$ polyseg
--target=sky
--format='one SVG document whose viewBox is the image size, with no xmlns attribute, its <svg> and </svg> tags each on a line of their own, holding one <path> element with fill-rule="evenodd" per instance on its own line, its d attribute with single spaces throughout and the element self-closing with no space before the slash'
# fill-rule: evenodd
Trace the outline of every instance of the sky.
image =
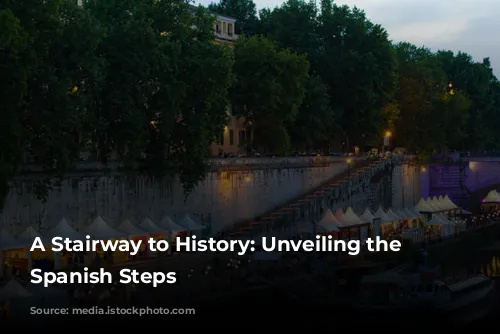
<svg viewBox="0 0 500 334">
<path fill-rule="evenodd" d="M 355 6 L 364 10 L 371 21 L 380 24 L 388 31 L 391 41 L 408 41 L 419 46 L 427 46 L 433 50 L 446 49 L 456 51 L 463 51 L 473 56 L 474 60 L 479 61 L 486 57 L 490 58 L 496 76 L 500 78 L 500 18 L 500 0 L 483 0 L 479 1 L 469 0 L 337 0 L 337 4 L 342 5 Z M 281 4 L 284 0 L 253 0 L 259 9 L 267 7 L 272 8 Z M 198 4 L 208 5 L 212 0 L 196 0 Z"/>
</svg>

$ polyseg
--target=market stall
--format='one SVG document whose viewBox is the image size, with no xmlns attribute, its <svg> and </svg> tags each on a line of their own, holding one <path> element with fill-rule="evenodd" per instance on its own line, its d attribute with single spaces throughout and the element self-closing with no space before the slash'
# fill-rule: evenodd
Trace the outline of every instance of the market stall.
<svg viewBox="0 0 500 334">
<path fill-rule="evenodd" d="M 28 263 L 27 256 L 25 249 L 25 245 L 17 239 L 12 236 L 4 227 L 0 231 L 0 277 L 2 277 L 6 274 L 10 275 L 9 276 L 18 274 L 19 270 L 26 271 L 28 267 Z"/>
<path fill-rule="evenodd" d="M 198 232 L 200 232 L 206 228 L 202 225 L 196 222 L 191 218 L 189 214 L 184 214 L 184 216 L 180 219 L 179 224 L 179 225 L 183 227 L 191 234 Z"/>
<path fill-rule="evenodd" d="M 138 227 L 142 230 L 143 230 L 149 233 L 150 238 L 152 238 L 156 240 L 165 240 L 167 237 L 167 233 L 166 229 L 164 229 L 155 224 L 151 218 L 147 217 L 140 223 Z M 156 256 L 157 252 L 150 251 L 149 254 L 151 256 Z"/>
<path fill-rule="evenodd" d="M 344 218 L 347 223 L 351 226 L 350 231 L 350 235 L 351 239 L 357 239 L 363 242 L 368 238 L 369 226 L 370 224 L 363 221 L 360 218 L 353 210 L 350 206 L 344 213 Z"/>
<path fill-rule="evenodd" d="M 338 238 L 338 234 L 340 230 L 341 225 L 339 221 L 338 221 L 333 213 L 330 209 L 328 209 L 323 217 L 316 225 L 316 234 L 330 234 L 334 236 L 336 238 Z"/>
<path fill-rule="evenodd" d="M 98 216 L 91 224 L 85 228 L 85 233 L 89 235 L 94 240 L 109 240 L 113 241 L 127 238 L 126 234 L 117 230 L 110 225 L 102 216 Z M 127 252 L 118 251 L 118 250 L 114 252 L 109 250 L 105 251 L 105 250 L 99 247 L 95 255 L 95 263 L 99 265 L 99 264 L 103 263 L 112 264 L 116 264 L 126 262 L 129 258 L 129 253 Z"/>
<path fill-rule="evenodd" d="M 123 233 L 127 236 L 129 240 L 137 241 L 141 241 L 141 245 L 138 254 L 134 255 L 129 255 L 129 259 L 134 260 L 132 259 L 144 258 L 148 256 L 148 245 L 149 233 L 135 226 L 129 219 L 125 219 L 117 228 L 118 231 Z"/>
<path fill-rule="evenodd" d="M 52 266 L 53 264 L 54 269 L 59 270 L 63 268 L 77 264 L 85 264 L 85 253 L 73 252 L 68 252 L 65 251 L 61 252 L 49 252 L 49 257 L 43 266 Z M 60 222 L 53 228 L 46 233 L 44 240 L 48 241 L 56 237 L 67 238 L 71 240 L 85 240 L 85 234 L 79 232 L 71 226 L 65 218 L 62 218 Z"/>
<path fill-rule="evenodd" d="M 162 219 L 158 225 L 159 227 L 164 229 L 164 230 L 168 231 L 168 237 L 170 241 L 175 242 L 175 238 L 180 234 L 187 232 L 188 228 L 180 225 L 178 224 L 174 221 L 168 216 L 167 216 Z"/>
<path fill-rule="evenodd" d="M 15 278 L 11 278 L 4 286 L 0 288 L 0 322 L 6 319 L 2 319 L 2 314 L 5 318 L 10 319 L 18 315 L 23 315 L 22 320 L 26 320 L 25 315 L 29 313 L 29 308 L 25 308 L 23 313 L 21 313 L 17 307 L 17 302 L 25 300 L 29 300 L 32 295 L 29 291 L 22 286 Z"/>
<path fill-rule="evenodd" d="M 379 219 L 380 221 L 380 237 L 384 239 L 390 239 L 392 236 L 393 231 L 392 218 L 387 216 L 385 212 L 382 207 L 378 207 L 380 208 L 374 213 L 374 217 Z"/>
<path fill-rule="evenodd" d="M 44 238 L 42 236 L 33 226 L 30 226 L 21 233 L 17 237 L 21 244 L 26 245 L 24 249 L 24 254 L 26 254 L 27 262 L 27 272 L 31 271 L 31 269 L 36 268 L 44 268 L 43 264 L 40 265 L 41 262 L 44 262 L 53 257 L 50 249 L 51 245 L 51 241 Z M 45 250 L 39 249 L 34 249 L 31 253 L 30 249 L 34 242 L 36 238 L 40 238 L 40 239 L 45 247 Z"/>
</svg>

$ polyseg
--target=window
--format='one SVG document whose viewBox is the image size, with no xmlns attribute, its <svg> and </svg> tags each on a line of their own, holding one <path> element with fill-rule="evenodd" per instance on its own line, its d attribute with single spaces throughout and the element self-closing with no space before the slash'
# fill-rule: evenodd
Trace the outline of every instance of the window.
<svg viewBox="0 0 500 334">
<path fill-rule="evenodd" d="M 227 31 L 226 22 L 223 22 L 223 28 L 222 32 L 223 34 L 227 33 Z"/>
<path fill-rule="evenodd" d="M 243 145 L 246 144 L 246 134 L 245 130 L 240 130 L 239 133 L 239 145 Z"/>
<path fill-rule="evenodd" d="M 234 145 L 234 132 L 231 128 L 229 131 L 229 143 L 230 145 Z"/>
<path fill-rule="evenodd" d="M 216 33 L 219 33 L 220 35 L 221 31 L 221 23 L 222 22 L 218 21 L 216 23 Z"/>
<path fill-rule="evenodd" d="M 228 24 L 228 35 L 231 36 L 233 35 L 233 24 L 229 23 Z"/>
</svg>

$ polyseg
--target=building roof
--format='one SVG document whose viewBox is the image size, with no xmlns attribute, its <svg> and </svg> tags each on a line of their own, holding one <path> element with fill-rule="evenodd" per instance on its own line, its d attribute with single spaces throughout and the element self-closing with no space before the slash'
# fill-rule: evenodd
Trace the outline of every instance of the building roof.
<svg viewBox="0 0 500 334">
<path fill-rule="evenodd" d="M 212 13 L 212 14 L 217 16 L 217 17 L 226 21 L 232 22 L 232 23 L 236 22 L 236 18 L 230 17 L 231 16 L 221 15 L 216 13 Z M 195 12 L 198 8 L 198 6 L 190 5 L 189 4 L 191 11 Z"/>
</svg>

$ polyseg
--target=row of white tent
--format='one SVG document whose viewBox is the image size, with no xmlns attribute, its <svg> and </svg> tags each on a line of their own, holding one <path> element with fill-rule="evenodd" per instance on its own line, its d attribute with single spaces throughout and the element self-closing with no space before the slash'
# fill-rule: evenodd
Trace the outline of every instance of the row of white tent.
<svg viewBox="0 0 500 334">
<path fill-rule="evenodd" d="M 500 194 L 495 190 L 491 190 L 487 195 L 482 201 L 484 203 L 500 203 Z"/>
<path fill-rule="evenodd" d="M 332 210 L 328 209 L 323 217 L 316 225 L 316 232 L 321 233 L 338 232 L 342 228 L 347 228 L 370 224 L 379 217 L 381 224 L 386 224 L 395 222 L 406 219 L 415 219 L 423 216 L 414 208 L 409 208 L 397 210 L 395 211 L 391 209 L 385 211 L 381 206 L 374 214 L 367 208 L 359 217 L 350 206 L 345 212 L 338 208 L 334 214 Z M 307 223 L 303 230 L 305 232 L 310 232 L 311 228 Z"/>
<path fill-rule="evenodd" d="M 338 232 L 343 228 L 347 228 L 360 227 L 364 225 L 373 224 L 374 220 L 378 220 L 380 225 L 385 224 L 393 224 L 405 219 L 417 219 L 424 218 L 419 208 L 405 208 L 396 210 L 388 209 L 386 212 L 381 206 L 374 214 L 367 208 L 359 217 L 350 206 L 344 213 L 341 209 L 337 209 L 335 213 L 329 208 L 322 219 L 315 225 L 316 233 L 325 233 Z M 433 218 L 425 222 L 426 225 L 437 226 L 442 226 L 441 235 L 449 235 L 454 234 L 458 225 L 462 230 L 465 226 L 463 221 L 453 220 L 443 215 L 435 215 Z M 311 224 L 304 223 L 299 226 L 300 232 L 311 233 Z M 443 203 L 449 202 L 454 205 L 448 205 L 447 207 L 458 209 L 458 208 L 447 196 L 443 198 Z M 378 232 L 379 228 L 374 226 L 374 230 Z M 441 213 L 446 210 L 440 210 Z"/>
<path fill-rule="evenodd" d="M 433 197 L 432 200 L 429 196 L 427 199 L 421 198 L 417 205 L 416 204 L 416 208 L 419 212 L 426 213 L 433 213 L 450 211 L 460 209 L 456 204 L 452 202 L 450 198 L 446 194 L 446 196 Z"/>
<path fill-rule="evenodd" d="M 58 224 L 42 236 L 32 225 L 16 237 L 11 234 L 5 229 L 0 229 L 0 250 L 4 250 L 24 248 L 30 246 L 37 237 L 41 238 L 44 243 L 49 243 L 52 238 L 57 237 L 68 238 L 72 240 L 85 240 L 87 234 L 94 240 L 103 240 L 138 237 L 153 234 L 175 234 L 180 232 L 195 231 L 201 231 L 205 227 L 196 222 L 187 214 L 177 223 L 168 216 L 162 219 L 160 223 L 156 224 L 149 218 L 145 218 L 140 224 L 135 225 L 128 218 L 115 228 L 103 217 L 99 216 L 88 226 L 81 232 L 72 227 L 64 217 Z"/>
</svg>

